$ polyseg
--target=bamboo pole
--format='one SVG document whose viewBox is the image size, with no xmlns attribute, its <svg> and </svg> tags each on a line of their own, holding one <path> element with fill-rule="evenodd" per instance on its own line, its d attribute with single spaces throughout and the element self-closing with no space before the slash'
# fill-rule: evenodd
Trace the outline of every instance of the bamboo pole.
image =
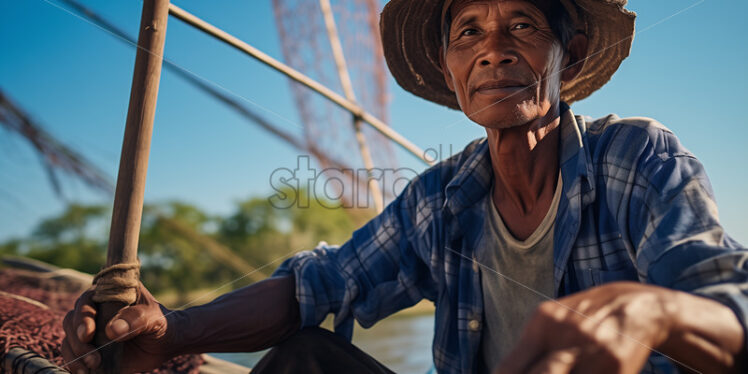
<svg viewBox="0 0 748 374">
<path fill-rule="evenodd" d="M 278 71 L 297 82 L 302 84 L 320 94 L 324 97 L 356 116 L 421 160 L 428 165 L 435 163 L 424 156 L 424 152 L 418 147 L 374 116 L 364 110 L 360 106 L 341 96 L 330 89 L 246 43 L 171 3 L 169 10 L 170 14 L 182 21 L 204 32 Z"/>
<path fill-rule="evenodd" d="M 117 181 L 107 256 L 107 266 L 137 262 L 137 251 L 152 130 L 156 107 L 168 17 L 169 0 L 144 0 L 142 12 L 128 112 Z M 98 373 L 120 373 L 121 344 L 110 344 L 104 333 L 104 326 L 125 304 L 118 302 L 106 302 L 98 305 L 95 343 L 101 348 L 102 364 L 99 368 Z"/>
<path fill-rule="evenodd" d="M 354 104 L 356 101 L 355 95 L 337 30 L 334 17 L 329 0 L 320 0 L 320 5 L 324 18 L 326 29 L 331 46 L 339 78 L 346 98 Z M 367 171 L 367 183 L 372 196 L 374 200 L 375 208 L 378 214 L 383 211 L 383 198 L 379 183 L 373 176 L 372 170 L 374 167 L 373 162 L 369 148 L 362 130 L 361 119 L 353 115 L 353 124 L 356 138 L 364 165 Z"/>
</svg>

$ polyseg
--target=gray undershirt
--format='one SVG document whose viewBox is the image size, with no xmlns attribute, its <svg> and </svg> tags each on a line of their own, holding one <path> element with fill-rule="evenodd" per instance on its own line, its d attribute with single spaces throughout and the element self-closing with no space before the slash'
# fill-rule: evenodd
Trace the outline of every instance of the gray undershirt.
<svg viewBox="0 0 748 374">
<path fill-rule="evenodd" d="M 509 232 L 494 205 L 490 192 L 482 202 L 486 218 L 484 222 L 483 235 L 476 249 L 476 258 L 480 265 L 482 292 L 484 304 L 484 326 L 482 332 L 481 348 L 485 370 L 492 371 L 506 354 L 510 353 L 521 334 L 523 327 L 538 305 L 547 299 L 537 293 L 554 298 L 553 255 L 553 231 L 558 204 L 561 194 L 561 178 L 560 173 L 553 199 L 548 212 L 539 226 L 525 241 L 519 241 Z"/>
</svg>

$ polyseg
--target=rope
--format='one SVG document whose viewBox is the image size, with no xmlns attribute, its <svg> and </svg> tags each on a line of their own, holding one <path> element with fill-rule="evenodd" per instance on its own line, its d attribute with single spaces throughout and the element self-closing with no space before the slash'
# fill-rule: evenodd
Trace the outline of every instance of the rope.
<svg viewBox="0 0 748 374">
<path fill-rule="evenodd" d="M 25 302 L 38 307 L 42 309 L 49 309 L 49 306 L 38 301 L 30 298 L 15 294 L 9 293 L 4 291 L 0 291 L 0 296 L 8 297 L 11 298 Z"/>
<path fill-rule="evenodd" d="M 112 302 L 121 302 L 129 305 L 135 302 L 138 296 L 140 261 L 133 263 L 116 264 L 102 269 L 94 278 L 93 283 L 95 286 L 92 300 L 97 303 Z"/>
</svg>

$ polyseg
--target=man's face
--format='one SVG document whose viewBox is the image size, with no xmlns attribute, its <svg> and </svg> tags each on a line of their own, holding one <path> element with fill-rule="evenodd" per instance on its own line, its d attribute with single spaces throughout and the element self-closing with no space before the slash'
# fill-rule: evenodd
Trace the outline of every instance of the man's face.
<svg viewBox="0 0 748 374">
<path fill-rule="evenodd" d="M 447 85 L 455 93 L 462 110 L 471 120 L 487 128 L 507 128 L 524 124 L 545 116 L 553 104 L 558 103 L 560 92 L 560 70 L 564 63 L 565 54 L 560 43 L 554 34 L 543 12 L 530 1 L 512 0 L 456 0 L 451 6 L 452 20 L 448 38 L 448 45 L 442 63 Z"/>
</svg>

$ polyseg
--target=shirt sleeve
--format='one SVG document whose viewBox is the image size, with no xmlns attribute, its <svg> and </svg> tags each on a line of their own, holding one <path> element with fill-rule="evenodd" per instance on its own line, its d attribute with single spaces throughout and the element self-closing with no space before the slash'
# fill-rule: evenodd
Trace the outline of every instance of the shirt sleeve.
<svg viewBox="0 0 748 374">
<path fill-rule="evenodd" d="M 717 208 L 711 186 L 701 163 L 683 147 L 672 133 L 663 130 L 647 151 L 638 166 L 630 204 L 628 224 L 631 240 L 636 246 L 636 262 L 640 278 L 649 283 L 696 294 L 716 300 L 732 309 L 743 325 L 748 340 L 748 254 L 748 250 L 728 236 L 719 222 Z"/>
<path fill-rule="evenodd" d="M 296 296 L 300 306 L 302 327 L 317 326 L 330 312 L 335 314 L 335 332 L 351 339 L 354 318 L 364 327 L 369 327 L 379 320 L 399 310 L 412 306 L 425 297 L 433 300 L 436 290 L 428 266 L 432 241 L 431 230 L 418 228 L 429 227 L 432 214 L 426 214 L 419 191 L 421 184 L 416 177 L 405 189 L 383 212 L 354 233 L 351 238 L 341 246 L 331 246 L 322 242 L 315 250 L 302 252 L 284 262 L 273 275 L 296 275 Z"/>
</svg>

